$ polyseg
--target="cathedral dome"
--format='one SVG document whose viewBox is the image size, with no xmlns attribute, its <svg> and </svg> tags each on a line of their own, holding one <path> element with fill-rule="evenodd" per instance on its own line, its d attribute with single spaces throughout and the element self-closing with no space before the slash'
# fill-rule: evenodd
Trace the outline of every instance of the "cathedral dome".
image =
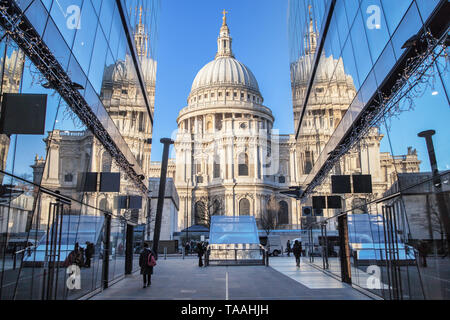
<svg viewBox="0 0 450 320">
<path fill-rule="evenodd" d="M 260 95 L 258 83 L 254 75 L 249 68 L 235 58 L 232 51 L 232 40 L 228 26 L 226 23 L 226 18 L 224 15 L 223 22 L 217 42 L 217 52 L 214 60 L 205 65 L 197 74 L 193 82 L 191 89 L 191 95 L 204 89 L 230 86 L 234 87 L 238 87 L 244 91 L 252 92 L 254 94 Z"/>
<path fill-rule="evenodd" d="M 207 87 L 218 85 L 236 85 L 245 87 L 246 89 L 250 89 L 259 92 L 259 87 L 255 77 L 249 68 L 239 61 L 232 57 L 228 56 L 229 57 L 219 57 L 205 65 L 198 73 L 194 79 L 191 91 Z"/>
</svg>

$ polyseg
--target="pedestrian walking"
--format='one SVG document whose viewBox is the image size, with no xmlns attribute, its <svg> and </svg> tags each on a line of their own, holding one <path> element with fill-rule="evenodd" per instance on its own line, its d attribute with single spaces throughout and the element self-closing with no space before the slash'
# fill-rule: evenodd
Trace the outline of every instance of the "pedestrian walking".
<svg viewBox="0 0 450 320">
<path fill-rule="evenodd" d="M 77 265 L 80 269 L 84 264 L 84 259 L 82 251 L 80 249 L 78 241 L 76 244 L 75 242 L 74 250 L 71 251 L 65 260 L 63 264 L 65 267 L 69 267 L 71 265 Z"/>
<path fill-rule="evenodd" d="M 290 258 L 291 246 L 290 240 L 288 240 L 286 245 L 287 251 L 288 258 L 289 256 Z"/>
<path fill-rule="evenodd" d="M 202 243 L 200 242 L 198 242 L 197 245 L 197 249 L 199 260 L 199 267 L 203 267 L 203 260 L 202 260 L 204 253 L 204 247 Z"/>
<path fill-rule="evenodd" d="M 151 276 L 153 273 L 153 268 L 156 264 L 156 260 L 155 259 L 154 254 L 150 248 L 149 248 L 147 243 L 144 243 L 144 247 L 140 255 L 139 261 L 139 265 L 141 269 L 141 273 L 143 276 L 143 288 L 145 288 L 151 285 Z"/>
<path fill-rule="evenodd" d="M 293 248 L 293 253 L 295 257 L 296 261 L 297 268 L 298 267 L 300 267 L 300 259 L 302 250 L 302 246 L 300 242 L 297 240 L 296 239 Z"/>
<path fill-rule="evenodd" d="M 422 267 L 427 267 L 427 260 L 426 260 L 428 252 L 428 246 L 426 242 L 422 240 L 419 244 L 418 247 L 419 256 L 421 263 Z"/>
<path fill-rule="evenodd" d="M 188 255 L 190 251 L 190 246 L 189 242 L 186 242 L 185 247 L 185 255 Z"/>
</svg>

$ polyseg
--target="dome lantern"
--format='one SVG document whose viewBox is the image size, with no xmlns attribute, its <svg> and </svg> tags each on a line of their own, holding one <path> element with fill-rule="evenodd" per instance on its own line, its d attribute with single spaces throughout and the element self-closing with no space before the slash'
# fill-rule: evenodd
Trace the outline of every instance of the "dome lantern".
<svg viewBox="0 0 450 320">
<path fill-rule="evenodd" d="M 229 13 L 225 10 L 223 10 L 223 22 L 218 39 L 218 50 L 215 59 L 217 59 L 223 57 L 234 57 L 232 51 L 231 44 L 232 46 L 232 39 L 230 35 L 229 29 L 226 22 L 226 14 Z"/>
</svg>

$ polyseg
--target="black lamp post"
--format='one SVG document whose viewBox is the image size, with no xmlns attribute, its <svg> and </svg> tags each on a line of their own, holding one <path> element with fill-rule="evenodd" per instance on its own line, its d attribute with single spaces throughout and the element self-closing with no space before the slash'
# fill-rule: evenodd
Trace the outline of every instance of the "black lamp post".
<svg viewBox="0 0 450 320">
<path fill-rule="evenodd" d="M 450 221 L 449 212 L 446 201 L 444 193 L 442 192 L 442 188 L 441 177 L 440 179 L 437 163 L 432 137 L 436 133 L 435 130 L 427 130 L 419 133 L 418 136 L 425 138 L 431 167 L 432 171 L 433 183 L 436 198 L 439 211 L 440 217 L 446 233 L 447 243 L 447 250 L 450 250 Z"/>
<path fill-rule="evenodd" d="M 155 222 L 155 226 L 153 242 L 153 251 L 157 260 L 158 257 L 158 249 L 160 234 L 162 218 L 162 213 L 164 204 L 166 181 L 168 160 L 170 145 L 175 143 L 172 139 L 164 138 L 160 140 L 164 145 L 162 162 L 161 169 L 161 173 L 159 185 L 159 190 Z"/>
</svg>

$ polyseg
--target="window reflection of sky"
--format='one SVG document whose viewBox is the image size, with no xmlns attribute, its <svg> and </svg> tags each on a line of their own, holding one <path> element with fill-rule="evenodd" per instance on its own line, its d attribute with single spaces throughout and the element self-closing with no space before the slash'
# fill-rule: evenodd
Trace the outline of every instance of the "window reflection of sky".
<svg viewBox="0 0 450 320">
<path fill-rule="evenodd" d="M 118 61 L 130 60 L 129 55 L 129 49 L 116 3 L 112 1 L 52 0 L 48 0 L 41 2 L 36 0 L 27 12 L 27 16 L 42 35 L 45 42 L 61 64 L 73 81 L 87 88 L 80 91 L 84 96 L 94 112 L 98 115 L 102 114 L 99 98 L 93 95 L 101 95 L 105 69 L 112 66 Z M 45 143 L 43 141 L 49 131 L 56 129 L 64 132 L 77 130 L 82 131 L 86 129 L 54 91 L 45 89 L 40 85 L 46 81 L 42 76 L 38 82 L 37 71 L 28 61 L 23 76 L 22 93 L 45 93 L 49 95 L 47 108 L 45 136 L 13 136 L 10 150 L 8 154 L 7 167 L 11 173 L 13 167 L 16 174 L 20 176 L 25 173 L 29 176 L 32 172 L 31 166 L 34 162 L 35 155 L 46 157 Z M 133 8 L 134 17 L 138 16 L 136 9 L 143 5 L 143 22 L 153 25 L 151 20 L 156 17 L 156 13 L 149 11 L 155 9 L 153 1 L 140 1 L 124 1 L 126 8 Z M 78 6 L 81 10 L 81 18 L 80 29 L 68 27 L 68 20 L 71 16 L 70 6 Z M 111 127 L 110 135 L 115 136 L 114 123 L 106 117 L 102 117 L 106 127 Z M 137 73 L 133 70 L 128 70 L 127 81 L 137 83 Z M 144 71 L 150 73 L 156 73 L 156 64 L 151 64 Z M 137 100 L 143 101 L 142 92 L 139 88 L 136 92 Z M 130 27 L 135 28 L 137 21 L 130 16 Z M 150 39 L 154 39 L 155 32 L 147 27 Z M 51 19 L 43 19 L 46 9 L 50 12 Z M 150 58 L 154 53 L 153 46 L 148 54 Z M 147 75 L 144 79 L 154 79 L 154 75 Z M 69 49 L 73 48 L 73 56 Z M 48 24 L 44 30 L 46 20 Z M 91 84 L 95 92 L 91 91 Z M 21 156 L 14 157 L 14 153 Z"/>
<path fill-rule="evenodd" d="M 439 1 L 409 0 L 392 1 L 388 0 L 349 0 L 341 1 L 337 0 L 324 48 L 325 57 L 333 56 L 336 60 L 341 56 L 346 74 L 351 76 L 357 91 L 361 90 L 358 96 L 360 101 L 364 103 L 372 96 L 376 88 L 384 79 L 404 51 L 401 47 L 407 39 L 417 32 Z M 442 82 L 437 80 L 436 89 L 425 92 L 423 96 L 415 100 L 415 111 L 403 113 L 400 119 L 392 119 L 392 135 L 393 151 L 390 148 L 386 137 L 381 142 L 381 152 L 391 152 L 395 155 L 406 154 L 408 145 L 417 149 L 419 158 L 422 162 L 420 170 L 429 171 L 430 169 L 425 143 L 416 136 L 422 130 L 434 128 L 438 133 L 434 137 L 436 145 L 448 136 L 448 130 L 444 119 L 448 119 L 449 108 Z M 308 10 L 304 8 L 310 3 L 306 0 L 298 0 L 291 3 L 290 11 L 291 15 L 308 16 Z M 296 21 L 297 30 L 290 36 L 295 46 L 302 46 L 304 36 L 307 31 L 308 22 L 303 26 L 298 25 L 302 21 Z M 450 166 L 448 147 L 437 150 L 440 170 L 449 170 Z M 371 28 L 368 23 L 368 18 L 374 13 L 367 9 L 371 6 L 377 6 L 380 10 L 379 27 Z M 291 61 L 295 62 L 299 58 L 306 53 L 300 49 L 291 51 Z M 425 112 L 432 104 L 436 112 L 430 113 Z M 352 120 L 357 116 L 356 110 L 352 110 Z M 448 72 L 443 84 L 448 86 Z M 387 132 L 381 132 L 385 137 Z M 320 64 L 325 58 L 321 57 Z M 316 160 L 319 155 L 315 154 Z"/>
</svg>

